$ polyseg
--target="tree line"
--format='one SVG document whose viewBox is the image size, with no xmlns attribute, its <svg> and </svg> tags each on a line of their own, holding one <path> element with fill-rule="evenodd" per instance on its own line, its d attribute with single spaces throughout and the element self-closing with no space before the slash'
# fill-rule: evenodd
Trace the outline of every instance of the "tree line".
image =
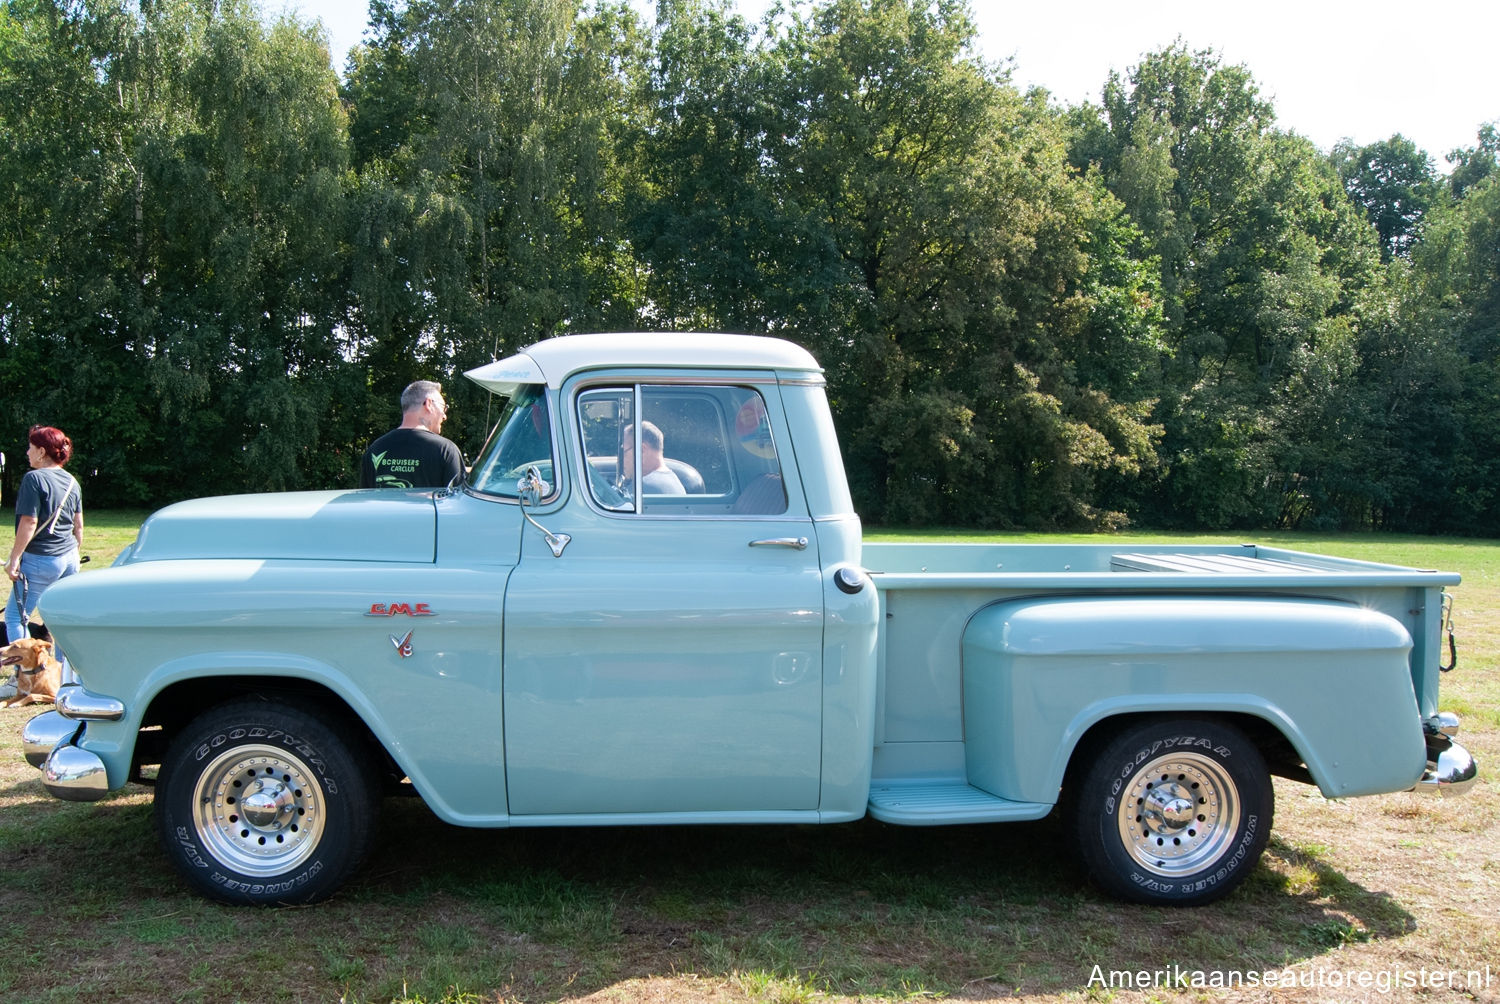
<svg viewBox="0 0 1500 1004">
<path fill-rule="evenodd" d="M 625 2 L 552 0 L 371 0 L 366 38 L 336 75 L 321 30 L 242 0 L 0 0 L 0 387 L 0 437 L 13 487 L 33 422 L 68 430 L 90 506 L 152 505 L 192 495 L 353 485 L 363 445 L 395 422 L 398 390 L 416 377 L 444 380 L 453 411 L 446 430 L 472 457 L 496 413 L 460 372 L 547 336 L 597 330 L 720 330 L 773 334 L 806 345 L 823 363 L 858 505 L 870 522 L 988 527 L 1290 527 L 1500 534 L 1500 137 L 1491 123 L 1446 166 L 1402 137 L 1325 151 L 1280 126 L 1249 69 L 1175 43 L 1103 83 L 1099 102 L 1070 107 L 1011 83 L 1008 66 L 983 61 L 964 0 L 814 0 L 748 24 L 721 0 L 660 0 L 652 29 Z"/>
</svg>

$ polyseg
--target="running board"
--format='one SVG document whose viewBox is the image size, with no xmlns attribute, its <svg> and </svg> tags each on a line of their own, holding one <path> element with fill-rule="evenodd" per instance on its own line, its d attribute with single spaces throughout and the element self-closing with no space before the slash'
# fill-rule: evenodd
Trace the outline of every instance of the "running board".
<svg viewBox="0 0 1500 1004">
<path fill-rule="evenodd" d="M 936 779 L 928 780 L 872 781 L 869 799 L 869 815 L 886 823 L 917 826 L 1033 820 L 1046 816 L 1053 808 L 1052 804 L 1014 801 L 997 797 L 961 781 Z"/>
</svg>

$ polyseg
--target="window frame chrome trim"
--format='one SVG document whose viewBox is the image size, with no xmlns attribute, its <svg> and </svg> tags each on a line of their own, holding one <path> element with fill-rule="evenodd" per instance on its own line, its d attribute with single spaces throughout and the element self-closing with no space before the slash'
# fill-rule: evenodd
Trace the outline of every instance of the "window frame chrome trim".
<svg viewBox="0 0 1500 1004">
<path fill-rule="evenodd" d="M 567 400 L 569 428 L 579 446 L 572 471 L 574 476 L 582 476 L 580 495 L 592 513 L 608 518 L 665 521 L 797 521 L 816 522 L 811 515 L 791 513 L 791 493 L 787 492 L 787 511 L 777 514 L 685 513 L 612 510 L 601 505 L 587 486 L 587 474 L 579 466 L 587 463 L 577 399 L 588 390 L 627 384 L 635 391 L 634 412 L 639 417 L 643 405 L 642 388 L 646 386 L 740 387 L 754 389 L 765 406 L 767 396 L 761 388 L 795 384 L 821 386 L 824 381 L 806 382 L 782 379 L 775 372 L 757 371 L 764 374 L 764 378 L 669 376 L 665 377 L 625 375 L 623 381 L 618 373 L 598 373 L 596 379 L 585 373 L 573 376 Z M 784 486 L 787 463 L 774 427 L 772 433 L 778 467 L 782 473 Z M 637 428 L 637 451 L 639 447 L 639 432 Z"/>
</svg>

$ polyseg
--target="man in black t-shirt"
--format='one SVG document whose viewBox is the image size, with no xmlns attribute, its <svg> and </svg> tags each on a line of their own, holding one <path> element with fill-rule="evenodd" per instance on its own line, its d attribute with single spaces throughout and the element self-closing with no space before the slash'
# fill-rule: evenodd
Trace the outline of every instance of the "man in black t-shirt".
<svg viewBox="0 0 1500 1004">
<path fill-rule="evenodd" d="M 446 406 L 439 383 L 422 380 L 410 384 L 401 395 L 403 418 L 401 426 L 376 439 L 363 454 L 360 470 L 360 488 L 378 488 L 446 487 L 465 471 L 462 454 L 454 443 L 439 434 L 446 415 Z"/>
</svg>

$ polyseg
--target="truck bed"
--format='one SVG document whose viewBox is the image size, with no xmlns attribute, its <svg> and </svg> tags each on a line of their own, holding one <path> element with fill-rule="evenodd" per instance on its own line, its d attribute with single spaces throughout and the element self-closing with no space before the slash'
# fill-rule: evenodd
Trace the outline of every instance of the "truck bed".
<svg viewBox="0 0 1500 1004">
<path fill-rule="evenodd" d="M 1252 545 L 974 544 L 866 543 L 862 560 L 880 594 L 881 612 L 874 776 L 882 785 L 876 797 L 906 801 L 905 783 L 965 784 L 962 643 L 965 630 L 977 611 L 1010 599 L 1044 596 L 1246 596 L 1311 597 L 1376 610 L 1402 623 L 1413 637 L 1412 674 L 1423 715 L 1436 712 L 1438 666 L 1430 665 L 1443 623 L 1441 588 L 1459 583 L 1458 575 Z M 1021 806 L 991 806 L 1001 816 Z"/>
</svg>

